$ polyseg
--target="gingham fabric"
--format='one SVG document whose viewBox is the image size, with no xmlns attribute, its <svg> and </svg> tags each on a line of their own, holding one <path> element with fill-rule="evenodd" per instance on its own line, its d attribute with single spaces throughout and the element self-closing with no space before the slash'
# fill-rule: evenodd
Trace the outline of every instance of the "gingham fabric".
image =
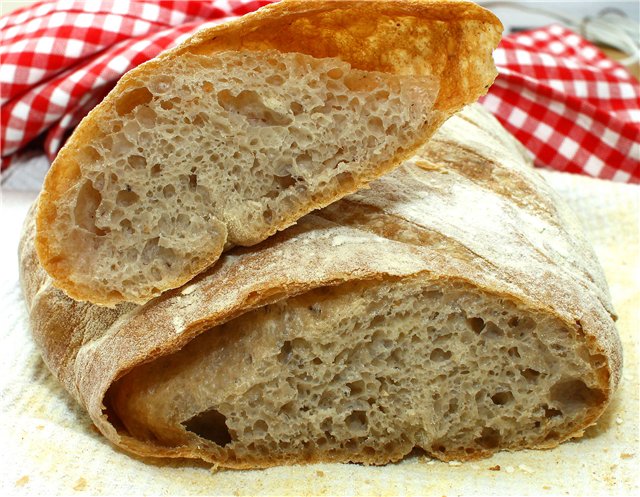
<svg viewBox="0 0 640 497">
<path fill-rule="evenodd" d="M 87 112 L 100 101 L 125 72 L 181 41 L 201 27 L 252 11 L 273 0 L 145 1 L 78 1 L 61 0 L 33 4 L 0 19 L 0 95 L 1 117 L 0 148 L 4 170 L 22 148 L 38 136 L 44 136 L 45 153 L 52 160 L 70 132 Z M 500 75 L 482 103 L 532 152 L 537 165 L 626 182 L 640 182 L 640 88 L 637 81 L 621 66 L 607 58 L 596 48 L 577 35 L 558 25 L 531 32 L 505 36 L 495 56 Z"/>
<path fill-rule="evenodd" d="M 584 173 L 596 177 L 624 182 L 640 183 L 640 87 L 637 80 L 624 68 L 607 57 L 593 45 L 568 29 L 555 25 L 546 28 L 505 37 L 493 55 L 500 74 L 487 96 L 482 99 L 484 105 L 495 114 L 506 128 L 511 132 L 532 152 L 537 165 L 575 173 Z"/>
</svg>

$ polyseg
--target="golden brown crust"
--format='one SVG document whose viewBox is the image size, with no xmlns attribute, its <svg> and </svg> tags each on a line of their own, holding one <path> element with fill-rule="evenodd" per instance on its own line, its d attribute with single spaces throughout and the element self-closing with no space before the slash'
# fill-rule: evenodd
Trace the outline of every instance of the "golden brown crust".
<svg viewBox="0 0 640 497">
<path fill-rule="evenodd" d="M 614 316 L 602 271 L 571 214 L 528 163 L 517 146 L 493 119 L 478 109 L 466 109 L 463 118 L 456 116 L 445 125 L 416 163 L 429 175 L 417 183 L 408 168 L 373 184 L 372 190 L 354 195 L 315 215 L 306 216 L 295 226 L 252 248 L 235 250 L 222 258 L 219 264 L 180 289 L 169 292 L 143 306 L 121 305 L 113 310 L 73 301 L 54 287 L 39 265 L 33 245 L 35 227 L 33 211 L 27 221 L 20 250 L 22 282 L 35 338 L 50 369 L 85 408 L 98 428 L 111 442 L 134 453 L 147 456 L 200 458 L 216 462 L 212 456 L 193 447 L 167 447 L 134 439 L 124 431 L 108 405 L 108 388 L 133 368 L 180 349 L 198 334 L 252 309 L 317 288 L 357 280 L 394 280 L 419 277 L 429 281 L 459 282 L 512 301 L 526 309 L 552 314 L 588 344 L 590 354 L 602 356 L 599 377 L 603 400 L 589 411 L 580 424 L 550 440 L 540 440 L 534 447 L 547 448 L 579 435 L 603 413 L 619 381 L 622 364 L 621 346 L 613 321 Z M 239 468 L 262 467 L 283 463 L 356 460 L 376 465 L 402 458 L 402 454 L 382 453 L 372 456 L 367 454 L 306 456 L 276 460 L 260 458 L 223 462 L 226 466 Z M 472 212 L 478 197 L 498 208 L 485 222 L 503 227 L 500 240 L 483 240 L 473 223 L 483 219 L 470 217 L 468 226 L 455 216 L 461 211 Z M 417 243 L 404 243 L 394 235 L 414 223 L 415 231 L 433 234 Z M 367 225 L 366 210 L 381 210 L 389 221 L 382 229 Z M 377 243 L 334 244 L 335 237 L 368 237 L 386 243 L 382 252 Z M 470 459 L 495 452 L 491 450 L 481 454 L 433 454 L 443 459 Z M 448 209 L 429 212 L 429 200 L 440 196 Z M 542 233 L 519 225 L 526 218 L 532 227 L 544 225 Z M 471 157 L 479 170 L 471 171 L 464 165 Z M 341 217 L 340 225 L 336 212 L 356 214 Z M 478 184 L 465 179 L 466 174 L 477 178 Z M 406 210 L 414 201 L 417 211 Z M 491 174 L 480 173 L 479 169 L 491 169 Z M 325 254 L 320 263 L 317 253 Z"/>
<path fill-rule="evenodd" d="M 73 281 L 67 255 L 54 248 L 56 237 L 61 235 L 51 230 L 57 215 L 56 206 L 66 192 L 79 182 L 81 173 L 76 157 L 81 146 L 92 141 L 96 132 L 95 123 L 108 119 L 118 97 L 152 73 L 170 68 L 173 60 L 185 52 L 208 53 L 225 50 L 256 50 L 275 49 L 285 52 L 299 52 L 318 57 L 338 57 L 359 69 L 406 75 L 427 75 L 435 77 L 441 89 L 435 104 L 436 116 L 422 131 L 415 142 L 391 159 L 371 167 L 369 175 L 353 182 L 341 185 L 340 190 L 313 199 L 306 208 L 294 211 L 278 225 L 273 227 L 272 234 L 290 225 L 301 216 L 361 188 L 374 179 L 388 172 L 413 155 L 418 147 L 452 114 L 485 93 L 497 74 L 492 59 L 492 51 L 499 42 L 502 26 L 492 13 L 470 2 L 454 0 L 331 0 L 327 1 L 285 0 L 233 21 L 201 31 L 179 46 L 138 67 L 124 75 L 110 94 L 85 117 L 51 166 L 38 204 L 36 250 L 43 267 L 54 279 L 54 284 L 73 298 L 111 306 L 126 300 L 117 291 L 99 295 L 94 288 Z M 213 250 L 210 257 L 203 257 L 203 263 L 190 274 L 175 280 L 166 288 L 173 288 L 187 281 L 214 262 L 220 252 Z"/>
</svg>

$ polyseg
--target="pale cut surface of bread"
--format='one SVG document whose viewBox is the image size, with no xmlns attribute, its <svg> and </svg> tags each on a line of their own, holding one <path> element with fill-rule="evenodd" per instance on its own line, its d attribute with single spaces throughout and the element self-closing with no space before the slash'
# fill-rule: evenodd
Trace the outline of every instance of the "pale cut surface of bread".
<svg viewBox="0 0 640 497">
<path fill-rule="evenodd" d="M 140 308 L 127 303 L 112 309 L 75 302 L 55 287 L 39 265 L 34 249 L 34 213 L 27 222 L 21 248 L 21 275 L 35 338 L 50 369 L 85 408 L 100 431 L 117 446 L 143 456 L 198 458 L 227 467 L 244 468 L 318 461 L 352 461 L 377 464 L 398 460 L 418 447 L 443 460 L 478 458 L 502 449 L 547 448 L 580 434 L 597 420 L 612 398 L 621 375 L 622 353 L 605 279 L 572 214 L 531 167 L 521 148 L 485 111 L 471 107 L 449 120 L 417 157 L 365 189 L 302 219 L 294 226 L 253 248 L 235 248 L 221 258 L 220 263 L 185 286 L 165 294 Z"/>
<path fill-rule="evenodd" d="M 111 306 L 126 301 L 142 304 L 166 290 L 180 286 L 214 263 L 226 248 L 255 245 L 310 212 L 355 191 L 409 158 L 449 115 L 484 94 L 496 75 L 490 54 L 500 38 L 500 24 L 492 14 L 469 2 L 428 1 L 304 2 L 286 0 L 230 23 L 205 30 L 173 49 L 127 73 L 105 100 L 84 119 L 53 163 L 39 201 L 36 245 L 41 263 L 54 280 L 54 284 L 75 299 Z M 372 23 L 364 32 L 363 20 Z"/>
<path fill-rule="evenodd" d="M 203 446 L 209 460 L 226 464 L 260 465 L 266 456 L 274 463 L 298 457 L 352 459 L 378 464 L 398 460 L 417 447 L 447 459 L 481 457 L 498 448 L 515 448 L 556 443 L 559 433 L 577 428 L 587 413 L 601 405 L 605 397 L 598 375 L 606 359 L 592 356 L 584 340 L 558 320 L 539 312 L 522 310 L 512 302 L 457 285 L 443 285 L 419 278 L 394 282 L 367 281 L 322 288 L 253 311 L 200 335 L 179 352 L 136 369 L 112 388 L 109 404 L 132 436 L 166 446 Z"/>
</svg>

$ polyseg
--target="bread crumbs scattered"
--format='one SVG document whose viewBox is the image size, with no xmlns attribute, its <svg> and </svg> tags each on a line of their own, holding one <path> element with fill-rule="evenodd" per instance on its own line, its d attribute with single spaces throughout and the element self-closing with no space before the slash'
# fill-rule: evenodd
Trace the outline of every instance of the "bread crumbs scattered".
<svg viewBox="0 0 640 497">
<path fill-rule="evenodd" d="M 635 453 L 621 453 L 620 456 L 621 459 L 630 459 L 634 457 L 635 455 Z"/>
<path fill-rule="evenodd" d="M 529 467 L 524 464 L 520 464 L 518 467 L 520 470 L 526 473 L 532 474 L 534 472 L 532 468 Z"/>
<path fill-rule="evenodd" d="M 512 473 L 516 470 L 511 466 L 506 466 L 505 469 L 507 473 Z"/>
<path fill-rule="evenodd" d="M 316 471 L 317 476 L 322 477 L 326 476 L 325 475 L 325 473 L 323 471 L 319 470 Z"/>
<path fill-rule="evenodd" d="M 19 487 L 26 485 L 29 481 L 29 477 L 28 475 L 24 475 L 15 482 L 15 485 Z"/>
<path fill-rule="evenodd" d="M 497 465 L 487 468 L 491 471 L 500 471 L 501 469 L 500 465 Z"/>
<path fill-rule="evenodd" d="M 74 490 L 77 491 L 81 491 L 85 489 L 87 485 L 87 481 L 83 478 L 82 477 L 78 479 L 73 487 Z"/>
<path fill-rule="evenodd" d="M 543 488 L 545 490 L 551 490 L 551 487 L 547 485 L 543 485 L 542 489 Z"/>
<path fill-rule="evenodd" d="M 459 461 L 450 461 L 448 462 L 449 466 L 460 466 L 463 464 Z"/>
<path fill-rule="evenodd" d="M 617 416 L 615 420 L 616 424 L 621 425 L 623 422 L 622 418 L 618 417 Z"/>
</svg>

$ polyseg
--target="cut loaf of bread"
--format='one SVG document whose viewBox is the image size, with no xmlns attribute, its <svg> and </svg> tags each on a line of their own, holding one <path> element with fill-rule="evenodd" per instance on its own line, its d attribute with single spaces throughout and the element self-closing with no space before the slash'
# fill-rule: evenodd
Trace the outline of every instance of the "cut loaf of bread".
<svg viewBox="0 0 640 497">
<path fill-rule="evenodd" d="M 570 212 L 532 168 L 516 142 L 484 110 L 468 108 L 448 121 L 419 156 L 365 189 L 303 218 L 292 227 L 253 248 L 233 248 L 218 264 L 183 287 L 169 292 L 141 307 L 123 303 L 114 309 L 76 302 L 54 287 L 35 257 L 33 211 L 27 223 L 20 251 L 22 280 L 34 334 L 49 367 L 88 412 L 98 429 L 117 446 L 142 456 L 199 458 L 225 467 L 244 468 L 318 461 L 352 461 L 377 464 L 398 460 L 417 447 L 442 460 L 478 458 L 502 449 L 553 447 L 595 423 L 611 399 L 621 375 L 621 349 L 605 280 L 599 265 Z"/>
<path fill-rule="evenodd" d="M 499 40 L 500 24 L 493 15 L 472 3 L 447 1 L 293 1 L 287 0 L 233 22 L 200 32 L 182 45 L 129 72 L 99 106 L 84 119 L 56 159 L 46 179 L 38 210 L 36 245 L 40 260 L 56 285 L 73 298 L 110 306 L 125 301 L 144 303 L 167 289 L 178 287 L 214 263 L 227 247 L 253 245 L 294 223 L 300 216 L 357 190 L 410 157 L 448 116 L 486 91 L 496 74 L 490 54 Z"/>
</svg>

